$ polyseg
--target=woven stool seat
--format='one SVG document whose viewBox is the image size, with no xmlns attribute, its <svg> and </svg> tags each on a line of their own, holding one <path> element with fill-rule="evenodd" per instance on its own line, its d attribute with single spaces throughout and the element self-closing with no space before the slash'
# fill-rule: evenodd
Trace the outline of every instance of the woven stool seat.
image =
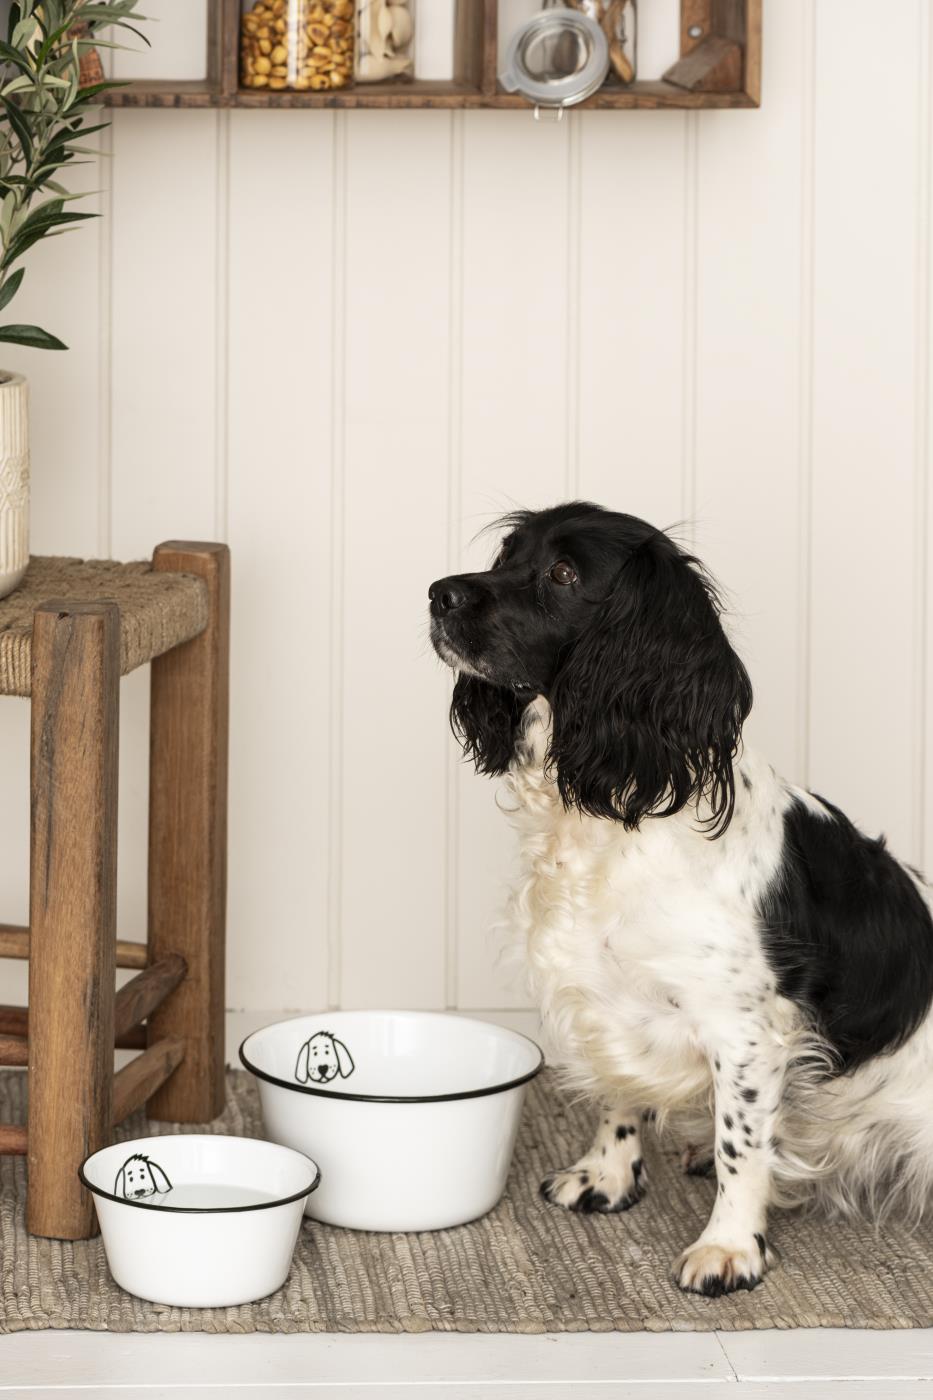
<svg viewBox="0 0 933 1400">
<path fill-rule="evenodd" d="M 154 570 L 148 561 L 130 563 L 33 556 L 21 585 L 0 602 L 0 695 L 30 695 L 33 614 L 38 606 L 50 600 L 117 603 L 121 618 L 121 670 L 124 675 L 204 631 L 208 622 L 208 593 L 203 581 L 191 575 Z"/>
</svg>

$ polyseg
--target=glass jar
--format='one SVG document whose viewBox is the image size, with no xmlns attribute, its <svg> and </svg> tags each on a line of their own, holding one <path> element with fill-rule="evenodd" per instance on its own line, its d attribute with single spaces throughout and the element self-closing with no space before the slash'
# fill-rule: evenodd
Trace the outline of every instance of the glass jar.
<svg viewBox="0 0 933 1400">
<path fill-rule="evenodd" d="M 637 0 L 580 0 L 574 7 L 586 14 L 600 24 L 606 36 L 609 46 L 609 58 L 612 71 L 622 84 L 627 85 L 635 81 L 637 70 L 636 52 L 637 46 Z M 549 8 L 552 0 L 546 0 L 545 8 Z M 553 0 L 559 7 L 563 0 Z"/>
<path fill-rule="evenodd" d="M 352 81 L 354 36 L 354 0 L 242 0 L 240 59 L 241 86 L 250 89 L 317 91 L 343 88 Z"/>
<path fill-rule="evenodd" d="M 358 82 L 373 82 L 412 77 L 414 65 L 414 29 L 413 0 L 355 0 L 355 77 Z M 426 0 L 424 2 L 437 4 L 439 0 Z"/>
<path fill-rule="evenodd" d="M 591 16 L 564 6 L 553 6 L 539 12 L 512 33 L 499 74 L 499 81 L 507 92 L 518 92 L 537 107 L 561 109 L 586 100 L 605 82 L 610 67 L 608 38 L 598 21 Z"/>
</svg>

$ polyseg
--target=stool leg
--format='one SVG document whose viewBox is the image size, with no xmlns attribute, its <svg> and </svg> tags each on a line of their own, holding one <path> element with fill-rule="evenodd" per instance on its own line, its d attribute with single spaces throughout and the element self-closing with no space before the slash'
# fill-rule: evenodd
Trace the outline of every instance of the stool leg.
<svg viewBox="0 0 933 1400">
<path fill-rule="evenodd" d="M 94 1231 L 93 1203 L 76 1176 L 82 1159 L 110 1141 L 113 1079 L 120 629 L 117 605 L 48 602 L 35 613 L 33 626 L 29 1005 L 28 1230 L 37 1235 L 69 1239 L 88 1238 Z"/>
<path fill-rule="evenodd" d="M 225 545 L 172 542 L 159 545 L 153 557 L 154 569 L 198 574 L 208 586 L 209 620 L 205 632 L 153 661 L 151 671 L 151 723 L 148 941 L 151 962 L 177 952 L 187 961 L 188 976 L 148 1021 L 150 1044 L 169 1035 L 186 1039 L 184 1062 L 148 1103 L 151 1117 L 181 1122 L 204 1122 L 218 1115 L 224 1107 L 224 1028 L 230 556 Z"/>
</svg>

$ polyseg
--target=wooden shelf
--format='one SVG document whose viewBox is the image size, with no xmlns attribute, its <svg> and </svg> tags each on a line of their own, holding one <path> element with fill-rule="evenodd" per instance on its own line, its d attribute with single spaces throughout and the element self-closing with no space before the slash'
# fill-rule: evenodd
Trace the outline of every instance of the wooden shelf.
<svg viewBox="0 0 933 1400">
<path fill-rule="evenodd" d="M 101 101 L 112 107 L 171 107 L 202 108 L 220 105 L 221 93 L 206 80 L 189 81 L 154 80 L 133 82 L 105 93 Z"/>
<path fill-rule="evenodd" d="M 271 92 L 242 89 L 225 95 L 212 91 L 206 83 L 139 82 L 109 95 L 108 105 L 115 107 L 149 107 L 289 109 L 304 108 L 461 109 L 532 110 L 531 105 L 519 95 L 498 91 L 492 95 L 452 82 L 381 85 L 381 91 L 359 88 L 333 92 Z M 579 106 L 579 110 L 644 110 L 718 108 L 749 108 L 759 105 L 746 93 L 691 93 L 664 82 L 637 82 L 630 87 L 606 87 Z"/>
<path fill-rule="evenodd" d="M 520 95 L 503 92 L 497 81 L 497 42 L 498 0 L 457 0 L 454 80 L 446 82 L 403 81 L 360 85 L 335 91 L 313 92 L 255 90 L 238 87 L 239 0 L 209 0 L 209 72 L 204 81 L 138 81 L 111 91 L 102 99 L 111 107 L 246 108 L 329 108 L 533 110 L 533 105 Z M 681 57 L 684 76 L 693 82 L 699 72 L 704 91 L 666 81 L 638 81 L 626 88 L 611 79 L 579 108 L 604 110 L 717 109 L 758 107 L 760 96 L 761 0 L 681 0 Z M 703 74 L 703 48 L 726 41 L 737 57 L 738 86 L 712 71 Z"/>
</svg>

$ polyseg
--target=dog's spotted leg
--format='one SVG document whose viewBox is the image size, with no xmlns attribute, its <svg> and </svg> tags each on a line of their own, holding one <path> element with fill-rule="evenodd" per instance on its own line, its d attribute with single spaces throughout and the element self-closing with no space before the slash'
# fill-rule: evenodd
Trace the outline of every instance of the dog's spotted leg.
<svg viewBox="0 0 933 1400">
<path fill-rule="evenodd" d="M 640 1200 L 645 1191 L 646 1181 L 641 1142 L 641 1112 L 631 1109 L 603 1108 L 598 1129 L 591 1149 L 571 1167 L 551 1174 L 541 1183 L 541 1194 L 550 1202 L 578 1212 L 614 1213 L 628 1210 Z"/>
<path fill-rule="evenodd" d="M 717 1192 L 711 1217 L 700 1238 L 681 1255 L 674 1265 L 674 1277 L 682 1289 L 713 1297 L 758 1285 L 772 1260 L 766 1238 L 767 1212 L 771 1188 L 770 1155 L 774 1120 L 782 1085 L 783 1069 L 779 1052 L 763 1050 L 757 1037 L 755 1051 L 718 1052 L 713 1061 L 716 1112 L 715 1135 L 715 1162 Z"/>
</svg>

